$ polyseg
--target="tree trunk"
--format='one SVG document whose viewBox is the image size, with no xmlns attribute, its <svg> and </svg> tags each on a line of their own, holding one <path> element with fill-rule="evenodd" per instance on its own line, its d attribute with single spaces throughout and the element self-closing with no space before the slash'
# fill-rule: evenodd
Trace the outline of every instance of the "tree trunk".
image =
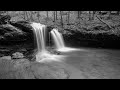
<svg viewBox="0 0 120 90">
<path fill-rule="evenodd" d="M 81 13 L 81 11 L 77 11 L 78 13 L 78 17 L 77 17 L 79 20 Z"/>
<path fill-rule="evenodd" d="M 58 19 L 57 16 L 57 10 L 56 13 L 56 21 Z"/>
<path fill-rule="evenodd" d="M 46 10 L 47 18 L 49 18 L 49 12 L 47 11 Z"/>
<path fill-rule="evenodd" d="M 26 11 L 23 11 L 23 19 L 26 20 Z"/>
<path fill-rule="evenodd" d="M 94 19 L 96 12 L 97 11 L 93 11 L 92 21 L 93 19 L 94 21 Z"/>
<path fill-rule="evenodd" d="M 111 26 L 101 19 L 96 15 L 96 16 L 102 23 L 106 24 L 109 28 L 109 29 L 113 28 Z"/>
<path fill-rule="evenodd" d="M 26 20 L 29 21 L 29 18 L 28 11 L 26 11 Z"/>
<path fill-rule="evenodd" d="M 55 17 L 56 19 L 55 15 L 55 11 L 53 11 L 54 22 L 56 21 Z"/>
<path fill-rule="evenodd" d="M 68 13 L 68 23 L 69 25 L 70 15 L 70 10 Z"/>
<path fill-rule="evenodd" d="M 91 21 L 92 20 L 91 15 L 91 11 L 89 11 L 89 21 Z"/>
<path fill-rule="evenodd" d="M 38 10 L 37 15 L 38 21 L 40 24 L 40 14 Z"/>
<path fill-rule="evenodd" d="M 60 11 L 61 23 L 62 28 L 63 26 L 63 22 L 62 11 Z"/>
</svg>

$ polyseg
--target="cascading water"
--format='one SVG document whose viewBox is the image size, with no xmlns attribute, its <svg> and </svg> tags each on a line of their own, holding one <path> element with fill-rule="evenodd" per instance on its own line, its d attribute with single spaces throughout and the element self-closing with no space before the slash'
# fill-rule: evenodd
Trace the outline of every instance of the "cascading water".
<svg viewBox="0 0 120 90">
<path fill-rule="evenodd" d="M 66 52 L 75 50 L 77 49 L 67 47 L 65 46 L 64 41 L 62 34 L 57 30 L 59 29 L 53 29 L 51 32 L 52 36 L 54 40 L 55 46 L 56 44 L 57 51 Z"/>
<path fill-rule="evenodd" d="M 37 44 L 38 53 L 36 55 L 36 61 L 41 62 L 47 60 L 59 60 L 64 56 L 56 55 L 52 54 L 46 50 L 46 43 L 45 45 L 46 39 L 45 41 L 46 37 L 46 29 L 45 31 L 46 26 L 42 24 L 38 23 L 32 23 L 31 26 L 33 27 L 36 38 Z M 58 29 L 54 29 L 48 34 L 51 34 L 54 40 L 57 50 L 60 51 L 66 52 L 67 51 L 73 50 L 73 49 L 66 47 L 65 48 L 64 41 L 62 36 L 63 35 L 59 33 Z"/>
<path fill-rule="evenodd" d="M 31 26 L 33 27 L 35 34 L 37 42 L 37 46 L 38 52 L 41 52 L 46 51 L 45 48 L 45 28 L 46 26 L 42 24 L 38 23 L 32 23 Z"/>
<path fill-rule="evenodd" d="M 36 38 L 37 44 L 38 53 L 36 55 L 36 60 L 37 62 L 41 62 L 54 60 L 57 61 L 55 60 L 59 60 L 63 57 L 62 56 L 54 55 L 49 53 L 46 49 L 45 40 L 46 42 L 45 38 L 46 39 L 45 37 L 46 33 L 45 28 L 47 27 L 45 25 L 38 23 L 32 23 L 31 26 L 33 27 Z"/>
<path fill-rule="evenodd" d="M 58 32 L 58 29 L 53 29 L 51 32 L 53 38 L 55 43 L 56 47 L 58 50 L 65 47 L 64 42 L 62 35 Z"/>
</svg>

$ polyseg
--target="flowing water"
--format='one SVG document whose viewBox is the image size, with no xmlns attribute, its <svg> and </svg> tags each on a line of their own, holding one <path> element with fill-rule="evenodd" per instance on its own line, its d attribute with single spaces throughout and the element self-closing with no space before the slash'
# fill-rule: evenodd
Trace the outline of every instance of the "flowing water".
<svg viewBox="0 0 120 90">
<path fill-rule="evenodd" d="M 33 27 L 34 31 L 36 37 L 37 45 L 38 52 L 44 52 L 45 50 L 45 28 L 46 26 L 42 24 L 38 23 L 32 23 L 31 26 Z"/>
<path fill-rule="evenodd" d="M 45 32 L 46 29 L 45 30 L 46 27 L 46 26 L 39 23 L 32 23 L 31 26 L 33 27 L 36 38 L 38 53 L 36 55 L 36 61 L 41 62 L 45 61 L 46 59 L 55 60 L 61 57 L 61 56 L 56 55 L 52 54 L 46 50 L 46 42 L 45 44 L 46 40 L 46 35 L 45 37 L 46 33 L 46 30 Z M 58 46 L 59 44 L 57 44 L 57 48 L 58 47 L 60 47 L 62 44 L 64 46 L 63 42 L 64 43 L 61 38 L 60 39 L 60 40 L 57 40 L 54 42 L 61 43 L 60 46 Z M 60 35 L 59 33 L 55 31 L 58 35 Z M 62 36 L 60 36 L 58 36 L 60 37 Z M 58 39 L 59 39 L 59 38 L 56 38 Z"/>
<path fill-rule="evenodd" d="M 65 47 L 64 41 L 62 36 L 58 31 L 58 29 L 53 29 L 51 32 L 52 36 L 54 40 L 54 42 L 56 46 L 57 49 L 60 49 Z"/>
<path fill-rule="evenodd" d="M 59 55 L 60 56 L 56 55 L 54 55 L 47 51 L 46 48 L 46 42 L 45 44 L 46 40 L 46 35 L 45 37 L 46 33 L 46 28 L 45 30 L 46 26 L 45 25 L 38 23 L 32 23 L 31 26 L 33 27 L 36 38 L 38 53 L 36 55 L 36 60 L 39 61 L 44 60 L 49 58 L 50 59 L 54 59 L 55 60 L 59 58 L 57 57 L 61 58 L 59 57 L 63 57 Z M 59 29 L 54 29 L 47 35 L 50 35 L 51 34 L 53 38 L 55 46 L 56 46 L 56 50 L 59 51 L 64 52 L 73 50 L 77 50 L 75 49 L 66 47 L 64 43 L 64 40 L 62 34 L 59 34 L 61 33 L 57 30 Z"/>
<path fill-rule="evenodd" d="M 77 50 L 79 49 L 72 48 L 65 46 L 65 44 L 62 34 L 57 30 L 59 29 L 53 29 L 51 32 L 52 37 L 53 37 L 56 48 L 57 51 L 65 52 L 74 51 L 72 50 Z"/>
</svg>

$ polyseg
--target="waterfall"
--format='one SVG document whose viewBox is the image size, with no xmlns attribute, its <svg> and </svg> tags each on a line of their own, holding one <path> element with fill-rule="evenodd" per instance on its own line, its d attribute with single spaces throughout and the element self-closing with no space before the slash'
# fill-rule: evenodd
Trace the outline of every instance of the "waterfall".
<svg viewBox="0 0 120 90">
<path fill-rule="evenodd" d="M 38 52 L 45 51 L 45 28 L 46 26 L 42 24 L 38 23 L 32 23 L 31 26 L 33 27 L 34 31 L 36 37 L 37 45 Z"/>
<path fill-rule="evenodd" d="M 51 32 L 52 36 L 54 40 L 54 42 L 56 46 L 56 47 L 58 50 L 65 47 L 64 41 L 62 36 L 58 31 L 58 29 L 53 29 Z"/>
<path fill-rule="evenodd" d="M 66 47 L 64 41 L 62 34 L 57 30 L 59 29 L 53 29 L 51 32 L 52 38 L 53 36 L 54 41 L 57 51 L 65 52 L 69 52 L 70 51 L 77 50 L 73 48 Z"/>
<path fill-rule="evenodd" d="M 57 55 L 52 54 L 46 50 L 46 43 L 45 45 L 46 39 L 46 34 L 49 35 L 48 38 L 50 35 L 51 34 L 52 35 L 56 48 L 58 51 L 63 51 L 64 52 L 72 50 L 71 48 L 65 47 L 64 41 L 61 33 L 59 33 L 58 29 L 54 29 L 48 34 L 47 33 L 45 27 L 46 29 L 46 26 L 42 24 L 38 23 L 33 23 L 35 22 L 31 23 L 32 28 L 33 27 L 36 39 L 38 52 L 36 55 L 36 61 L 41 62 L 41 60 L 45 60 L 47 59 L 51 60 L 49 59 L 55 60 L 59 58 L 62 58 Z"/>
</svg>

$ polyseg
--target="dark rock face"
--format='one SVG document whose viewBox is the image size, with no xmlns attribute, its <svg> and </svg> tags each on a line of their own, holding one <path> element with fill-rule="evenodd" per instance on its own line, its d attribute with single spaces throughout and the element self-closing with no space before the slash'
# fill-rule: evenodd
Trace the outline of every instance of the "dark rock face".
<svg viewBox="0 0 120 90">
<path fill-rule="evenodd" d="M 67 34 L 63 34 L 64 40 L 65 38 L 65 42 L 68 44 L 69 43 L 72 45 L 70 46 L 74 46 L 78 47 L 76 46 L 81 47 L 79 46 L 88 47 L 94 47 L 107 48 L 120 49 L 120 42 L 119 44 L 120 40 L 120 35 L 111 34 L 103 33 L 93 34 L 95 33 L 85 33 L 75 30 L 77 31 L 73 30 L 65 29 L 65 31 L 68 31 L 72 34 L 65 33 Z"/>
<path fill-rule="evenodd" d="M 4 17 L 4 15 L 0 15 L 0 24 L 6 24 L 10 21 L 11 17 L 9 15 L 5 15 Z"/>
<path fill-rule="evenodd" d="M 20 42 L 25 41 L 30 42 L 34 41 L 33 38 L 34 40 L 34 36 L 33 29 L 30 24 L 29 22 L 24 21 L 20 21 L 16 22 L 10 21 L 8 20 L 10 19 L 3 19 L 6 17 L 2 18 L 0 20 L 2 19 L 2 21 L 0 21 L 0 42 L 6 43 L 5 42 L 10 44 L 11 43 L 16 42 Z M 4 22 L 9 21 L 7 23 Z"/>
</svg>

